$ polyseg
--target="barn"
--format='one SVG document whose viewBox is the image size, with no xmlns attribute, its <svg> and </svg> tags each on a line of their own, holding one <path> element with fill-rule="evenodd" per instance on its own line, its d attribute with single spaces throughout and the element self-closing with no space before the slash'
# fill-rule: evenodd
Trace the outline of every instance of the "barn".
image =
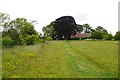
<svg viewBox="0 0 120 80">
<path fill-rule="evenodd" d="M 76 34 L 71 36 L 71 38 L 87 38 L 91 37 L 91 33 L 78 33 Z"/>
</svg>

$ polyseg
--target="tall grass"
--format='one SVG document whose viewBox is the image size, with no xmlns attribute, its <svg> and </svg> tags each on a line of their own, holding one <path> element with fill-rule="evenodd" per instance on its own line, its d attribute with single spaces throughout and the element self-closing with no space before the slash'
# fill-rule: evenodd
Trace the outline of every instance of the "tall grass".
<svg viewBox="0 0 120 80">
<path fill-rule="evenodd" d="M 51 42 L 44 44 L 46 45 L 41 45 L 21 46 L 17 46 L 13 48 L 3 48 L 2 57 L 3 55 L 2 60 L 3 58 L 2 65 L 3 69 L 2 70 L 2 77 L 5 78 L 105 78 L 103 77 L 109 78 L 113 78 L 118 77 L 118 54 L 118 47 L 117 42 L 113 41 L 51 41 Z"/>
</svg>

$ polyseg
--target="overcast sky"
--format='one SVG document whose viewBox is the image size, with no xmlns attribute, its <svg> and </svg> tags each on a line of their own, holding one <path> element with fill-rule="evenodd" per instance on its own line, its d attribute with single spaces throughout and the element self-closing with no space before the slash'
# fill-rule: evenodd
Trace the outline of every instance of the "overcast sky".
<svg viewBox="0 0 120 80">
<path fill-rule="evenodd" d="M 62 16 L 72 16 L 74 17 L 77 24 L 82 24 L 87 23 L 89 24 L 94 28 L 98 27 L 96 26 L 101 26 L 108 30 L 109 33 L 115 34 L 116 31 L 118 31 L 118 1 L 120 1 L 120 0 L 0 0 L 0 12 L 6 13 L 9 14 L 11 19 L 15 19 L 19 17 L 24 17 L 31 20 L 35 20 L 39 23 L 36 25 L 35 24 L 35 29 L 39 32 L 43 31 L 42 30 L 42 27 L 48 25 L 49 23 Z"/>
</svg>

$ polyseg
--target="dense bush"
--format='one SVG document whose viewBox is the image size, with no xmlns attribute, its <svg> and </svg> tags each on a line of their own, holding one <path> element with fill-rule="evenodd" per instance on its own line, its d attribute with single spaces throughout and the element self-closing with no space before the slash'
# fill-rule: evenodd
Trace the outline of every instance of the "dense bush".
<svg viewBox="0 0 120 80">
<path fill-rule="evenodd" d="M 36 43 L 39 39 L 39 36 L 37 35 L 28 35 L 25 37 L 21 37 L 21 44 L 31 45 L 35 44 L 35 41 Z"/>
<path fill-rule="evenodd" d="M 7 30 L 2 32 L 2 37 L 4 37 L 8 36 L 13 40 L 15 45 L 20 44 L 20 40 L 18 31 L 16 30 L 18 29 L 9 29 Z"/>
<path fill-rule="evenodd" d="M 112 40 L 113 38 L 112 34 L 108 34 L 106 35 L 105 35 L 104 39 L 107 40 Z"/>
<path fill-rule="evenodd" d="M 11 38 L 7 36 L 7 37 L 2 38 L 2 43 L 3 47 L 9 47 L 13 46 L 14 42 Z"/>
<path fill-rule="evenodd" d="M 96 39 L 103 39 L 103 33 L 99 31 L 94 31 L 93 33 L 92 31 L 91 38 Z"/>
<path fill-rule="evenodd" d="M 30 45 L 34 44 L 34 36 L 27 36 L 25 41 L 26 45 Z"/>
<path fill-rule="evenodd" d="M 115 37 L 114 35 L 115 40 L 120 40 L 120 32 L 116 32 Z"/>
</svg>

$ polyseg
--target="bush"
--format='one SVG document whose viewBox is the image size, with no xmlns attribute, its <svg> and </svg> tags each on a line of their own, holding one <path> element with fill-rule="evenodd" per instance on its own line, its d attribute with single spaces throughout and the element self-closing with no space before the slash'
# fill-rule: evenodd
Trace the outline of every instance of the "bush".
<svg viewBox="0 0 120 80">
<path fill-rule="evenodd" d="M 26 45 L 33 45 L 34 43 L 34 37 L 32 36 L 27 36 L 25 41 Z"/>
<path fill-rule="evenodd" d="M 112 34 L 109 34 L 105 35 L 105 40 L 112 40 L 113 38 Z"/>
<path fill-rule="evenodd" d="M 115 37 L 114 35 L 115 40 L 120 40 L 120 32 L 116 32 Z"/>
<path fill-rule="evenodd" d="M 20 44 L 19 31 L 18 33 L 17 29 L 9 29 L 2 32 L 2 37 L 4 37 L 8 36 L 14 41 L 14 45 Z"/>
<path fill-rule="evenodd" d="M 37 42 L 39 38 L 38 35 L 27 35 L 26 37 L 21 39 L 23 44 L 30 45 L 31 45 L 35 44 L 36 40 Z"/>
<path fill-rule="evenodd" d="M 93 33 L 92 31 L 91 38 L 96 39 L 103 39 L 103 33 L 99 31 L 94 31 Z"/>
<path fill-rule="evenodd" d="M 46 43 L 46 39 L 44 38 L 39 41 L 42 43 Z"/>
<path fill-rule="evenodd" d="M 46 35 L 45 40 L 50 41 L 53 39 L 49 36 L 47 36 Z"/>
<path fill-rule="evenodd" d="M 9 47 L 13 46 L 14 42 L 11 38 L 7 36 L 7 37 L 2 38 L 2 43 L 3 47 Z"/>
</svg>

